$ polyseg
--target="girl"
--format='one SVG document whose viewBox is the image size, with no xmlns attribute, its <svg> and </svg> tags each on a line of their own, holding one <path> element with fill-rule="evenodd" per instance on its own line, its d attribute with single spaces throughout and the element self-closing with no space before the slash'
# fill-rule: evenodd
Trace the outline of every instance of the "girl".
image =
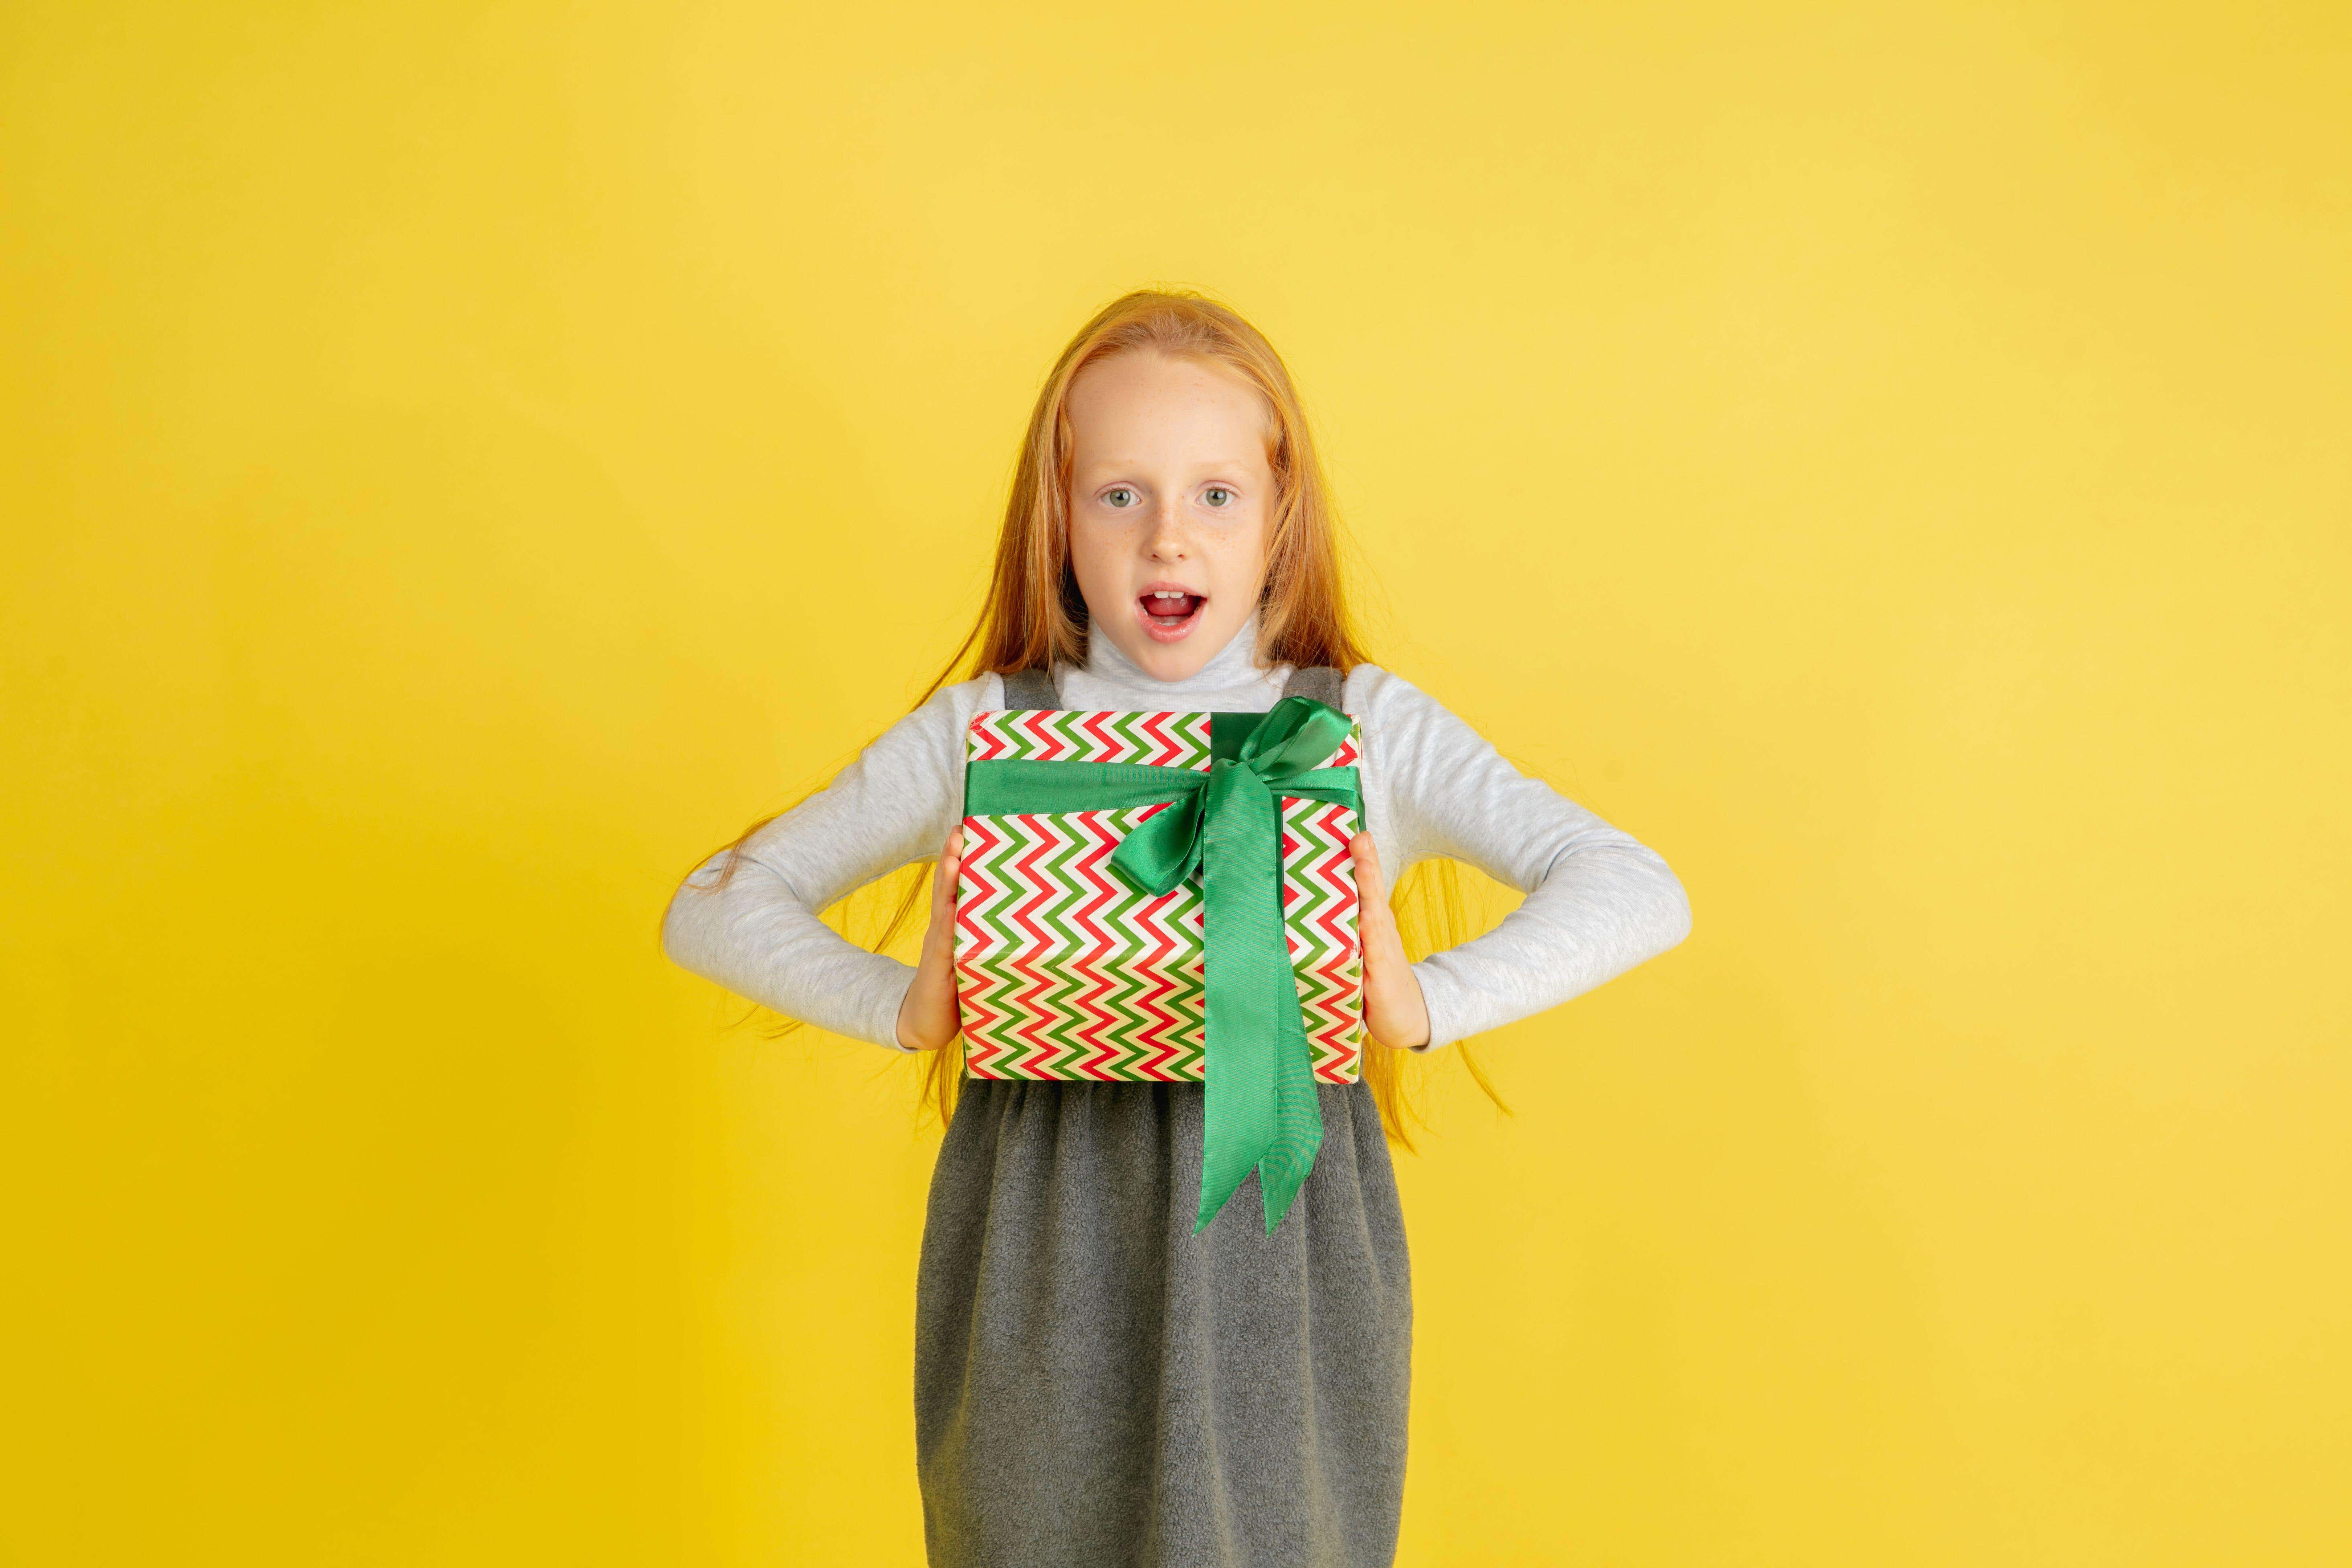
<svg viewBox="0 0 2352 1568">
<path fill-rule="evenodd" d="M 1339 584 L 1337 527 L 1293 382 L 1266 340 L 1229 309 L 1189 295 L 1138 291 L 1108 306 L 1070 342 L 1036 400 L 1003 528 L 987 605 L 948 672 L 978 645 L 976 677 L 933 689 L 820 793 L 751 830 L 689 876 L 665 916 L 665 947 L 676 963 L 790 1016 L 929 1059 L 952 1089 L 958 1020 L 952 948 L 967 722 L 988 708 L 1266 711 L 1288 689 L 1322 692 L 1361 724 L 1362 831 L 1350 845 L 1360 894 L 1367 1055 L 1362 1081 L 1318 1085 L 1324 1142 L 1283 1223 L 1266 1235 L 1249 1185 L 1197 1237 L 1204 1086 L 975 1079 L 961 1083 L 931 1182 L 917 1289 L 917 1457 L 930 1562 L 962 1568 L 1391 1563 L 1403 1479 L 1411 1320 L 1408 1255 L 1381 1111 L 1393 1109 L 1394 1051 L 1427 1052 L 1560 1003 L 1676 944 L 1689 929 L 1684 891 L 1657 855 L 1511 765 L 1435 700 L 1362 657 Z M 1493 931 L 1415 963 L 1406 960 L 1383 875 L 1432 856 L 1467 861 L 1527 895 Z M 854 946 L 819 920 L 820 909 L 937 848 L 928 932 L 916 967 Z"/>
</svg>

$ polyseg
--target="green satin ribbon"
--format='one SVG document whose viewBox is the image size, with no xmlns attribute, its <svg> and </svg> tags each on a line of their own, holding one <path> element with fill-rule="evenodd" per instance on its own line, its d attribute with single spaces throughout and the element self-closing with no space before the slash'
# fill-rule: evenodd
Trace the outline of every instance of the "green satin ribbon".
<svg viewBox="0 0 2352 1568">
<path fill-rule="evenodd" d="M 1254 1167 L 1259 1173 L 1267 1232 L 1274 1232 L 1314 1163 L 1322 1138 L 1320 1111 L 1282 916 L 1281 795 L 1360 806 L 1357 769 L 1315 767 L 1347 741 L 1353 724 L 1345 712 L 1313 699 L 1294 695 L 1276 703 L 1233 756 L 1217 758 L 1207 771 L 1133 764 L 1029 761 L 971 763 L 967 769 L 966 814 L 992 815 L 1108 809 L 1171 802 L 1129 832 L 1111 856 L 1110 864 L 1142 891 L 1162 895 L 1201 871 L 1205 932 L 1205 1120 L 1202 1191 L 1194 1234 L 1205 1228 Z"/>
</svg>

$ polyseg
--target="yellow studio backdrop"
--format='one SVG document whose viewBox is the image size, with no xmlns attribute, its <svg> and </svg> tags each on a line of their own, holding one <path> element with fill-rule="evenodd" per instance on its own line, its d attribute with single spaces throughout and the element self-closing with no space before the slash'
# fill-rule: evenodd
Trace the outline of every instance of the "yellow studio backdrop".
<svg viewBox="0 0 2352 1568">
<path fill-rule="evenodd" d="M 914 1258 L 932 1148 L 906 1066 L 863 1044 L 728 1027 L 741 1009 L 660 958 L 657 913 L 696 858 L 821 778 L 902 711 L 974 611 L 1020 422 L 1049 356 L 1098 302 L 1150 280 L 1209 286 L 1262 322 L 1307 387 L 1358 542 L 1376 646 L 1517 760 L 1663 851 L 1692 893 L 1694 938 L 1635 974 L 1486 1041 L 1511 1120 L 1441 1062 L 1424 1152 L 1402 1158 L 1418 1315 L 1403 1564 L 2336 1564 L 2352 1559 L 2352 1053 L 2345 980 L 2352 879 L 2352 11 L 2315 5 L 1255 7 L 13 4 L 0 15 L 0 557 L 6 1367 L 0 1558 L 12 1564 L 916 1564 L 921 1552 L 909 1411 Z"/>
</svg>

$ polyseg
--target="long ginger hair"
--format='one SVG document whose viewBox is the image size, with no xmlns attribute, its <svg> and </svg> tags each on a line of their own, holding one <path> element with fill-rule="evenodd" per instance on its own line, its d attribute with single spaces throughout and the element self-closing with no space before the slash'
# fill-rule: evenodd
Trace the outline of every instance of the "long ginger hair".
<svg viewBox="0 0 2352 1568">
<path fill-rule="evenodd" d="M 1258 331 L 1231 308 L 1198 294 L 1157 289 L 1131 291 L 1106 306 L 1072 338 L 1048 374 L 1031 414 L 1004 512 L 986 600 L 972 627 L 911 706 L 919 709 L 950 680 L 1087 661 L 1090 618 L 1069 560 L 1067 490 L 1074 443 L 1068 404 L 1071 385 L 1086 366 L 1120 353 L 1149 353 L 1213 363 L 1254 386 L 1269 410 L 1267 456 L 1276 489 L 1257 616 L 1260 662 L 1349 669 L 1365 661 L 1341 588 L 1339 525 L 1298 394 L 1279 355 Z M 1457 872 L 1451 861 L 1431 858 L 1402 877 L 1391 899 L 1410 955 L 1416 960 L 1465 937 L 1468 920 Z M 1404 1076 L 1407 1054 L 1380 1047 L 1366 1035 L 1361 1067 L 1391 1140 L 1410 1150 L 1412 1123 L 1421 1119 Z M 875 886 L 904 881 L 870 946 L 885 947 L 927 907 L 933 859 L 902 868 Z M 961 1037 L 949 1046 L 923 1055 L 924 1099 L 948 1121 L 962 1078 Z M 733 842 L 717 877 L 697 886 L 711 891 L 731 879 L 744 847 L 775 816 L 757 821 Z M 1475 1057 L 1459 1044 L 1454 1048 L 1481 1089 L 1501 1107 L 1503 1102 Z M 787 1018 L 773 1032 L 780 1035 L 800 1026 Z"/>
</svg>

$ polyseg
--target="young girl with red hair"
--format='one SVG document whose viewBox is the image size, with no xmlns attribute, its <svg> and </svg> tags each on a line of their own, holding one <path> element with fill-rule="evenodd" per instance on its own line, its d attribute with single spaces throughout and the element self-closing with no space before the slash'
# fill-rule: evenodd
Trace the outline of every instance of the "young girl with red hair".
<svg viewBox="0 0 2352 1568">
<path fill-rule="evenodd" d="M 1412 1310 L 1405 1237 L 1383 1124 L 1401 1134 L 1396 1053 L 1429 1052 L 1562 1002 L 1676 944 L 1690 925 L 1684 891 L 1658 855 L 1513 766 L 1436 700 L 1365 658 L 1351 632 L 1339 581 L 1337 523 L 1292 380 L 1265 339 L 1229 308 L 1190 295 L 1145 290 L 1113 301 L 1076 336 L 1048 375 L 1030 421 L 982 617 L 930 691 L 823 790 L 753 828 L 688 877 L 664 920 L 665 949 L 681 965 L 791 1017 L 903 1052 L 922 1052 L 950 1117 L 930 1187 L 917 1290 L 917 1463 L 931 1563 L 945 1568 L 1387 1565 L 1394 1555 L 1403 1476 Z M 954 937 L 967 728 L 976 712 L 1013 708 L 1265 712 L 1286 694 L 1320 697 L 1360 725 L 1361 830 L 1354 838 L 1367 1051 L 1358 1082 L 1318 1084 L 1323 1141 L 1287 1211 L 1271 1231 L 1230 1217 L 1194 1233 L 1202 1175 L 1203 1084 L 960 1079 Z M 1387 873 L 1434 857 L 1467 862 L 1527 896 L 1491 932 L 1410 963 L 1387 897 Z M 928 931 L 916 967 L 849 943 L 818 912 L 864 883 L 934 855 Z"/>
</svg>

